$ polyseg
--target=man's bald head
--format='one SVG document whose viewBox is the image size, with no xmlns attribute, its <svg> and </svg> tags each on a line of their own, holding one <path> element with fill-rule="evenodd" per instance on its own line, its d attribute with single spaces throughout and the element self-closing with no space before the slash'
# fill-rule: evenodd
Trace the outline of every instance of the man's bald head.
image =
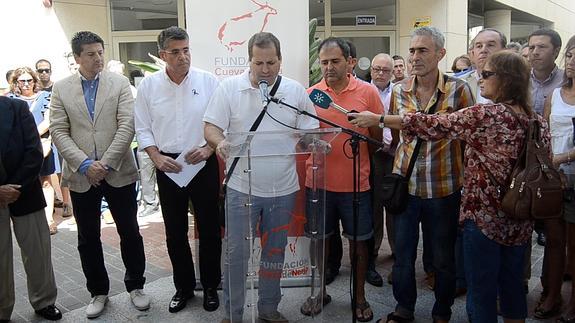
<svg viewBox="0 0 575 323">
<path fill-rule="evenodd" d="M 389 84 L 393 75 L 392 74 L 393 70 L 394 62 L 393 58 L 389 55 L 385 53 L 379 53 L 372 59 L 371 68 L 371 76 L 373 84 L 377 86 L 381 90 L 385 89 Z"/>
</svg>

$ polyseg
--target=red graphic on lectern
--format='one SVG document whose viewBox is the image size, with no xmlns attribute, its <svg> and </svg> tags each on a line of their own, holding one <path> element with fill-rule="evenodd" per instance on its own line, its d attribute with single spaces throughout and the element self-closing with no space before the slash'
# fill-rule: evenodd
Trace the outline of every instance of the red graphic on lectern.
<svg viewBox="0 0 575 323">
<path fill-rule="evenodd" d="M 235 47 L 243 45 L 254 34 L 253 30 L 255 25 L 257 28 L 257 32 L 265 31 L 264 30 L 269 21 L 270 16 L 277 15 L 277 10 L 269 5 L 268 3 L 262 4 L 254 0 L 249 0 L 258 6 L 255 10 L 235 17 L 230 18 L 218 29 L 218 39 L 231 53 Z"/>
</svg>

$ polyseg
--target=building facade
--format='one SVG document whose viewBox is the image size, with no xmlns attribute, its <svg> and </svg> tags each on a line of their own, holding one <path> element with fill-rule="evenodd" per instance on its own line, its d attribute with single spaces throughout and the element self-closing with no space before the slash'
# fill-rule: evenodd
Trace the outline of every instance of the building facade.
<svg viewBox="0 0 575 323">
<path fill-rule="evenodd" d="M 366 73 L 372 56 L 380 52 L 407 56 L 410 34 L 416 26 L 432 25 L 443 31 L 446 36 L 447 57 L 440 63 L 442 70 L 448 70 L 454 58 L 466 52 L 470 40 L 482 27 L 492 27 L 502 31 L 513 41 L 525 42 L 530 32 L 541 27 L 549 27 L 558 31 L 564 42 L 575 33 L 575 1 L 566 0 L 350 0 L 308 0 L 309 18 L 317 18 L 319 22 L 316 37 L 340 36 L 352 40 L 358 49 L 358 57 L 363 58 L 357 69 L 358 74 Z M 102 36 L 105 42 L 107 59 L 121 60 L 130 69 L 136 69 L 126 64 L 129 59 L 152 61 L 148 54 L 157 54 L 156 38 L 160 30 L 168 26 L 177 25 L 185 28 L 191 24 L 186 22 L 203 13 L 201 6 L 193 5 L 191 0 L 20 0 L 3 2 L 0 14 L 0 25 L 5 32 L 7 44 L 0 53 L 0 72 L 24 65 L 32 66 L 37 59 L 46 58 L 53 62 L 54 78 L 57 79 L 69 74 L 66 54 L 70 52 L 69 39 L 75 31 L 90 30 Z M 244 1 L 255 8 L 281 0 L 226 0 L 235 2 Z M 5 80 L 1 79 L 0 87 L 6 87 Z M 195 32 L 201 31 L 190 30 L 192 40 Z"/>
</svg>

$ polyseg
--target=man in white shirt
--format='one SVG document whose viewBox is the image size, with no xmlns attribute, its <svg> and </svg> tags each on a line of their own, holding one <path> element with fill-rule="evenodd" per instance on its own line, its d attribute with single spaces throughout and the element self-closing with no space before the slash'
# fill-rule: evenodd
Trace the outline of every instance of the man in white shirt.
<svg viewBox="0 0 575 323">
<path fill-rule="evenodd" d="M 249 229 L 254 231 L 257 224 L 262 238 L 258 293 L 258 317 L 265 322 L 287 322 L 284 316 L 276 310 L 281 299 L 280 278 L 282 273 L 287 235 L 295 200 L 296 192 L 300 190 L 294 156 L 286 155 L 255 159 L 251 160 L 250 175 L 242 170 L 248 169 L 246 158 L 241 158 L 227 185 L 226 243 L 227 247 L 224 271 L 224 301 L 226 318 L 221 322 L 241 322 L 245 303 L 245 284 L 249 254 Z M 231 138 L 224 137 L 224 130 L 228 133 L 248 131 L 262 110 L 262 101 L 258 85 L 261 80 L 266 80 L 272 89 L 276 82 L 280 84 L 274 96 L 309 113 L 315 114 L 315 110 L 303 86 L 286 77 L 278 78 L 281 65 L 281 53 L 279 40 L 272 33 L 260 32 L 251 37 L 248 44 L 249 68 L 243 74 L 223 80 L 212 98 L 204 116 L 206 140 L 222 159 L 227 160 L 228 172 L 231 163 L 228 158 Z M 268 103 L 268 109 L 256 131 L 286 130 L 290 128 L 307 129 L 319 128 L 319 124 L 316 120 L 274 103 Z M 284 153 L 289 149 L 295 150 L 296 141 L 287 134 L 280 142 L 277 136 L 255 136 L 251 142 L 251 147 L 264 150 L 279 145 L 285 145 Z M 251 190 L 251 208 L 245 207 Z M 249 228 L 248 216 L 251 215 L 253 228 Z"/>
<path fill-rule="evenodd" d="M 383 205 L 381 197 L 381 181 L 383 176 L 391 173 L 393 167 L 394 151 L 391 147 L 392 139 L 391 129 L 386 127 L 382 129 L 383 133 L 384 150 L 373 153 L 372 170 L 374 179 L 374 197 L 373 201 L 374 207 L 374 238 L 375 240 L 374 253 L 371 257 L 376 258 L 383 239 Z M 384 113 L 388 115 L 391 95 L 394 83 L 391 82 L 392 75 L 394 68 L 394 60 L 389 54 L 383 53 L 379 53 L 372 59 L 371 70 L 371 74 L 372 82 L 377 88 L 384 107 Z M 394 251 L 394 246 L 393 239 L 394 235 L 392 215 L 386 212 L 385 217 L 385 226 L 392 255 Z M 371 270 L 375 259 L 370 259 L 369 270 Z"/>
<path fill-rule="evenodd" d="M 204 292 L 203 306 L 206 311 L 215 311 L 219 305 L 217 289 L 221 279 L 220 257 L 221 251 L 220 227 L 217 206 L 219 187 L 219 171 L 217 158 L 213 153 L 213 149 L 206 145 L 203 135 L 202 117 L 212 94 L 218 85 L 217 79 L 210 73 L 190 66 L 191 58 L 188 33 L 179 27 L 169 27 L 161 32 L 158 37 L 159 57 L 166 62 L 166 68 L 143 79 L 139 86 L 135 109 L 135 123 L 139 149 L 145 150 L 155 164 L 160 203 L 166 231 L 167 246 L 174 273 L 174 281 L 176 292 L 169 305 L 169 312 L 178 312 L 186 306 L 187 300 L 193 297 L 196 284 L 194 265 L 188 237 L 188 207 L 190 198 L 193 204 L 196 228 L 199 234 L 199 257 L 200 279 Z M 185 166 L 175 160 L 181 154 L 185 154 L 185 163 L 196 164 L 205 161 L 205 165 L 185 187 L 181 187 L 168 177 L 166 173 L 179 173 Z"/>
</svg>

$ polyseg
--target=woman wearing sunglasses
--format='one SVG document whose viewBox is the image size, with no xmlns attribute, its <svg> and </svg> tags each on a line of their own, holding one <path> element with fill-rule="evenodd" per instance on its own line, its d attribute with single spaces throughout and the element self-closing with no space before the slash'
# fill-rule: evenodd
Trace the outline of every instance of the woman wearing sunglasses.
<svg viewBox="0 0 575 323">
<path fill-rule="evenodd" d="M 482 71 L 479 83 L 482 96 L 491 100 L 494 104 L 476 105 L 448 114 L 427 114 L 419 112 L 413 114 L 381 116 L 367 113 L 353 114 L 356 118 L 351 122 L 361 127 L 376 125 L 381 121 L 387 128 L 400 129 L 414 140 L 418 137 L 424 140 L 457 139 L 465 142 L 465 155 L 464 184 L 460 214 L 460 223 L 463 227 L 464 256 L 468 288 L 467 311 L 470 320 L 475 323 L 485 323 L 497 322 L 497 300 L 499 296 L 500 312 L 506 322 L 524 322 L 527 315 L 527 306 L 523 286 L 523 268 L 524 254 L 533 229 L 533 221 L 512 220 L 498 211 L 500 200 L 497 185 L 491 178 L 500 183 L 506 183 L 522 148 L 529 118 L 539 119 L 544 143 L 549 146 L 550 137 L 546 122 L 533 112 L 529 99 L 529 69 L 521 56 L 507 50 L 491 55 Z"/>
<path fill-rule="evenodd" d="M 30 67 L 22 67 L 14 70 L 11 77 L 10 87 L 11 91 L 11 97 L 26 101 L 35 120 L 40 135 L 42 139 L 42 144 L 44 151 L 44 160 L 40 174 L 44 195 L 47 205 L 45 210 L 51 234 L 57 233 L 57 227 L 53 220 L 54 204 L 54 198 L 55 192 L 50 178 L 56 171 L 59 166 L 59 162 L 54 151 L 55 147 L 51 143 L 48 131 L 49 123 L 49 111 L 50 93 L 45 91 L 40 91 L 40 86 L 37 74 Z"/>
<path fill-rule="evenodd" d="M 538 306 L 535 310 L 535 316 L 539 318 L 549 318 L 560 313 L 562 304 L 561 295 L 561 289 L 564 273 L 571 276 L 571 297 L 561 318 L 556 321 L 575 323 L 575 268 L 575 195 L 574 191 L 575 183 L 575 144 L 574 140 L 575 126 L 575 36 L 572 36 L 566 45 L 564 57 L 565 65 L 565 82 L 563 86 L 554 90 L 545 103 L 544 114 L 545 119 L 548 120 L 551 133 L 554 164 L 565 174 L 567 181 L 567 189 L 565 193 L 564 215 L 563 219 L 545 220 L 545 227 L 547 239 L 545 249 L 545 256 L 543 266 L 543 281 L 544 289 Z M 567 266 L 565 269 L 565 253 L 566 239 L 568 243 Z"/>
</svg>

